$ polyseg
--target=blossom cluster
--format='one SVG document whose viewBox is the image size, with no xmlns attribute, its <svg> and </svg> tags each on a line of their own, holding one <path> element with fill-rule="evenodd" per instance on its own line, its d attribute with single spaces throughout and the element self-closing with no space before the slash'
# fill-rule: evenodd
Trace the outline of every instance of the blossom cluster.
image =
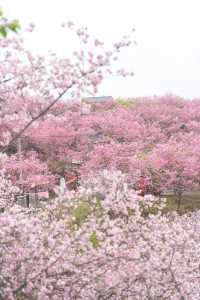
<svg viewBox="0 0 200 300">
<path fill-rule="evenodd" d="M 54 299 L 167 299 L 199 299 L 200 295 L 199 277 L 200 241 L 199 229 L 200 225 L 200 216 L 198 212 L 180 216 L 175 213 L 171 215 L 162 215 L 162 208 L 165 201 L 150 195 L 140 196 L 130 187 L 125 175 L 120 172 L 112 172 L 104 170 L 98 176 L 86 179 L 76 192 L 70 191 L 44 206 L 38 211 L 27 209 L 23 210 L 16 206 L 10 208 L 0 215 L 0 250 L 1 256 L 0 269 L 0 295 L 2 299 L 39 299 L 43 300 Z"/>
</svg>

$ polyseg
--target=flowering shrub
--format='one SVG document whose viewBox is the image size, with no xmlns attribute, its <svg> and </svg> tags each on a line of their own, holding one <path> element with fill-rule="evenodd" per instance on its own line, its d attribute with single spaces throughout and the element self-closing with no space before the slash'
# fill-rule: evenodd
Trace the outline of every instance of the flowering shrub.
<svg viewBox="0 0 200 300">
<path fill-rule="evenodd" d="M 10 178 L 15 185 L 22 187 L 24 191 L 29 191 L 33 188 L 49 189 L 55 186 L 55 177 L 49 171 L 46 163 L 40 161 L 36 152 L 31 151 L 29 152 L 27 151 L 24 156 L 20 159 L 15 155 L 8 157 L 4 164 L 4 168 L 7 173 L 10 174 Z"/>
<path fill-rule="evenodd" d="M 140 196 L 127 185 L 126 178 L 122 173 L 103 171 L 98 176 L 85 180 L 77 192 L 71 191 L 53 201 L 37 212 L 28 210 L 22 211 L 15 206 L 0 215 L 0 251 L 1 255 L 0 268 L 0 295 L 2 299 L 163 299 L 199 299 L 200 295 L 199 277 L 200 241 L 199 231 L 200 221 L 199 212 L 181 216 L 175 214 L 163 216 L 160 211 L 164 205 L 165 200 L 161 201 L 150 195 Z M 151 213 L 154 206 L 158 209 Z"/>
</svg>

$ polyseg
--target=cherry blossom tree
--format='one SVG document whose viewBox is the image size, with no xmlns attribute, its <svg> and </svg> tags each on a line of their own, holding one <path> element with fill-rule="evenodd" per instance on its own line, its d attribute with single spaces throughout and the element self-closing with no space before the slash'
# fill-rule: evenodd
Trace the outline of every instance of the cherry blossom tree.
<svg viewBox="0 0 200 300">
<path fill-rule="evenodd" d="M 122 49 L 131 45 L 131 41 L 129 36 L 125 36 L 119 43 L 115 43 L 110 51 L 105 51 L 103 43 L 93 40 L 96 50 L 93 54 L 89 50 L 83 52 L 83 50 L 75 51 L 71 59 L 65 58 L 59 59 L 53 52 L 46 57 L 34 56 L 23 47 L 23 43 L 17 39 L 5 39 L 0 42 L 2 47 L 4 48 L 1 68 L 2 70 L 2 87 L 1 94 L 4 94 L 3 101 L 9 103 L 9 98 L 24 98 L 35 97 L 43 99 L 43 107 L 36 115 L 29 118 L 25 122 L 14 136 L 10 139 L 9 145 L 11 144 L 24 134 L 31 125 L 35 123 L 54 107 L 57 102 L 69 93 L 74 98 L 79 98 L 84 91 L 88 93 L 95 92 L 106 74 L 111 74 L 112 72 L 110 65 L 116 58 Z M 72 23 L 68 23 L 68 27 L 75 31 L 81 43 L 86 45 L 92 42 L 89 34 L 87 28 L 76 28 Z M 132 73 L 124 71 L 122 76 L 126 76 Z M 6 152 L 8 145 L 1 150 Z"/>
<path fill-rule="evenodd" d="M 13 207 L 2 214 L 0 218 L 0 246 L 1 252 L 0 295 L 2 299 L 32 298 L 41 299 L 129 299 L 153 299 L 157 298 L 168 299 L 199 299 L 199 248 L 199 212 L 181 216 L 175 214 L 162 216 L 159 211 L 165 203 L 152 196 L 148 195 L 141 197 L 128 186 L 125 176 L 118 172 L 112 173 L 105 170 L 102 174 L 86 179 L 76 194 L 72 192 L 68 192 L 63 196 L 45 206 L 44 210 L 35 214 L 28 210 L 23 211 L 17 207 Z M 153 207 L 157 207 L 159 213 L 144 215 Z"/>
<path fill-rule="evenodd" d="M 18 151 L 17 144 L 20 138 L 22 146 L 22 151 L 28 152 L 33 150 L 37 152 L 44 163 L 47 159 L 50 171 L 55 171 L 53 164 L 59 155 L 60 160 L 66 163 L 71 160 L 71 155 L 76 159 L 82 155 L 78 154 L 80 146 L 86 152 L 87 144 L 86 140 L 81 133 L 86 129 L 80 128 L 77 133 L 77 128 L 69 128 L 64 117 L 69 117 L 67 103 L 68 99 L 80 100 L 82 93 L 96 93 L 105 76 L 112 74 L 112 65 L 117 59 L 122 49 L 131 46 L 131 36 L 124 36 L 121 41 L 116 43 L 108 51 L 101 41 L 91 38 L 86 27 L 77 28 L 73 23 L 69 22 L 66 27 L 74 32 L 83 46 L 80 50 L 73 52 L 71 58 L 60 58 L 51 52 L 47 56 L 34 55 L 28 50 L 24 46 L 23 40 L 19 37 L 12 36 L 0 40 L 0 45 L 2 49 L 1 55 L 0 80 L 0 98 L 1 104 L 0 111 L 1 119 L 0 123 L 1 127 L 0 137 L 1 145 L 1 152 L 5 152 L 9 155 L 15 155 Z M 64 150 L 61 144 L 62 137 L 66 139 L 67 146 Z M 131 72 L 122 71 L 116 71 L 123 76 L 131 75 Z M 24 167 L 22 161 L 20 168 L 26 168 L 24 160 Z M 81 107 L 79 102 L 79 111 L 76 113 L 80 114 Z M 61 129 L 62 123 L 64 123 L 65 129 Z M 91 52 L 91 44 L 95 50 Z M 58 132 L 53 137 L 53 131 Z M 38 130 L 42 130 L 39 137 Z M 60 128 L 55 124 L 59 123 Z"/>
<path fill-rule="evenodd" d="M 6 173 L 10 175 L 10 178 L 15 185 L 19 186 L 22 190 L 27 192 L 31 190 L 40 189 L 52 189 L 55 185 L 56 178 L 49 171 L 46 163 L 39 160 L 35 152 L 26 152 L 25 156 L 23 155 L 20 160 L 16 155 L 10 157 L 5 161 L 4 166 Z"/>
</svg>

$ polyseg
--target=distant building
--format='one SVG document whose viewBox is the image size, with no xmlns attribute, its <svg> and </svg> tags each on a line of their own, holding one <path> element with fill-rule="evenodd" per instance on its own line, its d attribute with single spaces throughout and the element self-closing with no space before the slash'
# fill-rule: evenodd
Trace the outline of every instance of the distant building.
<svg viewBox="0 0 200 300">
<path fill-rule="evenodd" d="M 81 112 L 82 115 L 86 115 L 93 111 L 93 106 L 94 108 L 95 104 L 102 104 L 108 102 L 113 102 L 114 100 L 112 96 L 102 96 L 100 97 L 86 97 L 82 99 Z"/>
<path fill-rule="evenodd" d="M 89 104 L 100 103 L 112 101 L 114 101 L 114 100 L 112 96 L 102 96 L 98 97 L 86 97 L 82 99 L 82 102 Z"/>
</svg>

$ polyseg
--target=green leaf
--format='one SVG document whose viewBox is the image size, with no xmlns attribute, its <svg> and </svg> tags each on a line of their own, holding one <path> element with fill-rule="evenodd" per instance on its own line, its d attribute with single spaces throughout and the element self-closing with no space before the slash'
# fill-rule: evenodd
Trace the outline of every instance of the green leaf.
<svg viewBox="0 0 200 300">
<path fill-rule="evenodd" d="M 20 25 L 18 20 L 16 20 L 12 21 L 12 22 L 8 24 L 8 28 L 12 31 L 16 33 L 20 28 Z"/>
<path fill-rule="evenodd" d="M 89 240 L 94 248 L 98 248 L 100 245 L 100 244 L 95 231 L 93 231 L 93 232 L 90 236 Z"/>
<path fill-rule="evenodd" d="M 0 35 L 4 37 L 8 36 L 7 35 L 7 30 L 5 26 L 4 25 L 0 25 Z"/>
<path fill-rule="evenodd" d="M 129 207 L 127 207 L 128 216 L 130 217 L 134 215 L 134 210 Z"/>
<path fill-rule="evenodd" d="M 91 209 L 88 203 L 86 202 L 81 202 L 83 203 L 79 203 L 78 207 L 74 209 L 72 214 L 75 218 L 75 221 L 77 225 L 80 225 L 85 222 L 87 218 L 90 214 L 91 213 Z"/>
</svg>

